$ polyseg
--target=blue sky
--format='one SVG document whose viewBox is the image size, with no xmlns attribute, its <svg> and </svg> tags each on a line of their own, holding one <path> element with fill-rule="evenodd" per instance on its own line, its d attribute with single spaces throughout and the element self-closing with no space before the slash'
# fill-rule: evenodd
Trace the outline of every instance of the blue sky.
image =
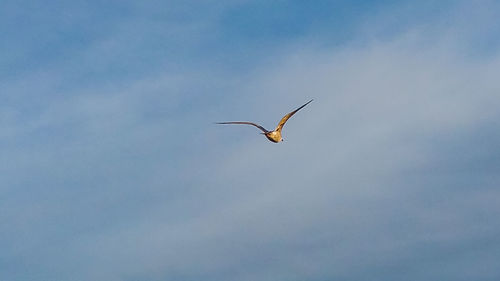
<svg viewBox="0 0 500 281">
<path fill-rule="evenodd" d="M 500 276 L 500 87 L 498 80 L 500 65 L 500 5 L 494 1 L 313 1 L 122 1 L 50 2 L 3 1 L 0 10 L 0 108 L 0 280 L 372 280 L 498 280 Z M 271 129 L 284 114 L 312 98 L 316 99 L 286 123 L 283 143 L 271 144 L 252 127 L 213 125 L 215 121 L 249 120 Z"/>
</svg>

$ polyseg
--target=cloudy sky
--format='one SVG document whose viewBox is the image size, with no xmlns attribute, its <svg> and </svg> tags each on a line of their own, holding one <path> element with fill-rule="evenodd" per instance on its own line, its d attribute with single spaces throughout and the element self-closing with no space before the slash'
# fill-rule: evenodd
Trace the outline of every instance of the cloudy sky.
<svg viewBox="0 0 500 281">
<path fill-rule="evenodd" d="M 440 280 L 500 280 L 500 4 L 496 1 L 267 1 L 158 1 L 3 1 L 0 6 L 0 280 L 104 280 L 108 281 L 177 280 L 241 281 L 260 280 Z M 313 102 L 293 117 L 284 128 L 284 143 L 271 144 L 251 126 L 214 126 L 213 121 L 248 120 L 272 129 L 283 115 L 312 98 Z"/>
</svg>

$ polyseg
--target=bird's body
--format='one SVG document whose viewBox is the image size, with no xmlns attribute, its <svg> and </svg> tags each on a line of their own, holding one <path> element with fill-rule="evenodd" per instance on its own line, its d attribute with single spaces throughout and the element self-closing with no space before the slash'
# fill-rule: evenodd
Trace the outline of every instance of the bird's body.
<svg viewBox="0 0 500 281">
<path fill-rule="evenodd" d="M 280 131 L 269 131 L 271 132 L 263 133 L 271 142 L 277 143 L 283 140 L 282 136 Z"/>
<path fill-rule="evenodd" d="M 285 115 L 280 121 L 275 129 L 276 130 L 270 131 L 266 130 L 265 128 L 255 123 L 243 121 L 223 122 L 219 122 L 215 124 L 240 124 L 251 125 L 256 127 L 260 129 L 267 138 L 269 140 L 272 142 L 277 143 L 283 141 L 282 135 L 281 133 L 284 125 L 290 117 L 294 115 L 297 112 L 308 104 L 314 100 L 311 100 L 306 103 L 295 110 Z"/>
</svg>

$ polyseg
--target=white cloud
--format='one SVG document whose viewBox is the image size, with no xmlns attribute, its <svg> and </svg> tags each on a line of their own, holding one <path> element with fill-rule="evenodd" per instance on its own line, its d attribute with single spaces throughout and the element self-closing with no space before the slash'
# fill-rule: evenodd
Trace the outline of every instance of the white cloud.
<svg viewBox="0 0 500 281">
<path fill-rule="evenodd" d="M 491 194 L 490 186 L 481 186 L 481 174 L 469 174 L 469 185 L 456 190 L 448 178 L 457 176 L 455 172 L 438 166 L 431 176 L 425 168 L 435 166 L 436 157 L 448 157 L 449 151 L 439 152 L 449 142 L 461 142 L 462 136 L 471 134 L 477 126 L 486 126 L 485 130 L 495 130 L 487 124 L 495 123 L 500 114 L 496 80 L 489 72 L 499 66 L 497 56 L 484 63 L 461 58 L 458 54 L 442 53 L 442 49 L 402 48 L 400 42 L 388 42 L 350 51 L 303 51 L 289 56 L 284 63 L 248 81 L 248 89 L 239 89 L 254 100 L 252 116 L 274 123 L 285 113 L 312 96 L 315 101 L 291 119 L 284 130 L 286 142 L 279 145 L 270 144 L 254 130 L 244 127 L 209 127 L 205 124 L 197 125 L 206 135 L 217 134 L 207 146 L 213 149 L 191 159 L 184 171 L 186 181 L 165 183 L 166 192 L 186 187 L 190 190 L 176 199 L 167 198 L 131 224 L 86 237 L 75 251 L 90 251 L 110 272 L 120 272 L 125 276 L 147 276 L 152 279 L 177 273 L 181 276 L 203 276 L 214 279 L 230 275 L 232 279 L 271 278 L 315 278 L 352 276 L 356 279 L 366 279 L 370 274 L 377 278 L 398 279 L 410 275 L 422 280 L 433 276 L 453 279 L 473 274 L 465 268 L 450 273 L 433 265 L 434 254 L 448 266 L 458 265 L 469 259 L 467 252 L 459 258 L 447 257 L 449 252 L 468 251 L 464 243 L 473 248 L 483 236 L 490 236 L 498 230 L 486 220 L 476 220 L 482 216 L 490 217 L 500 211 L 494 202 L 497 196 L 480 196 L 484 192 Z M 465 167 L 482 160 L 472 147 L 460 160 Z M 483 274 L 490 276 L 495 267 L 491 256 L 482 256 L 481 261 L 488 265 Z M 214 143 L 220 141 L 227 145 L 226 135 L 241 134 L 241 138 L 231 138 L 238 143 L 225 147 Z M 259 101 L 277 101 L 260 107 Z M 491 175 L 493 183 L 498 183 L 498 176 Z M 428 261 L 417 267 L 418 260 Z"/>
</svg>

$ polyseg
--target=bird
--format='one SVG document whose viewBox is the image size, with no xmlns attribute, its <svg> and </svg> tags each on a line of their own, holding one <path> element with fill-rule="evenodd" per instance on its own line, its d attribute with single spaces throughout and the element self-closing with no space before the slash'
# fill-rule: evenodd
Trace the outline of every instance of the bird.
<svg viewBox="0 0 500 281">
<path fill-rule="evenodd" d="M 262 126 L 258 124 L 252 122 L 242 121 L 220 122 L 216 122 L 216 124 L 224 124 L 222 125 L 231 124 L 238 124 L 251 125 L 256 127 L 262 131 L 263 131 L 261 134 L 265 135 L 270 142 L 277 143 L 281 142 L 285 139 L 282 138 L 282 131 L 283 127 L 290 117 L 291 117 L 297 112 L 313 101 L 313 99 L 311 99 L 311 100 L 299 107 L 293 111 L 285 115 L 279 122 L 276 128 L 272 131 L 267 130 Z"/>
</svg>

